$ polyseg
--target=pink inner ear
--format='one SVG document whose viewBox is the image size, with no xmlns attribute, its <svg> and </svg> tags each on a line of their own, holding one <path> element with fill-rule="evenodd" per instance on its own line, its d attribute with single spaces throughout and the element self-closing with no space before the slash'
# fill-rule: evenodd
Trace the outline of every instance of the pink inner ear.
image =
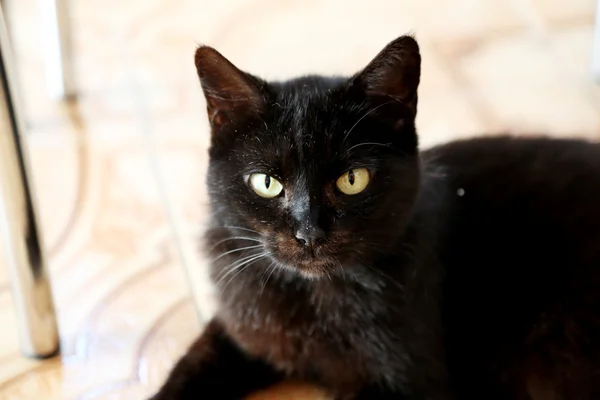
<svg viewBox="0 0 600 400">
<path fill-rule="evenodd" d="M 202 46 L 196 51 L 195 62 L 198 74 L 200 78 L 204 94 L 207 101 L 207 108 L 210 121 L 213 126 L 220 126 L 226 122 L 260 110 L 263 102 L 262 93 L 259 80 L 250 76 L 239 69 L 212 47 Z"/>
<path fill-rule="evenodd" d="M 218 128 L 222 126 L 223 122 L 223 117 L 218 108 L 215 108 L 213 99 L 207 99 L 207 112 L 209 119 L 210 124 L 214 127 Z"/>
</svg>

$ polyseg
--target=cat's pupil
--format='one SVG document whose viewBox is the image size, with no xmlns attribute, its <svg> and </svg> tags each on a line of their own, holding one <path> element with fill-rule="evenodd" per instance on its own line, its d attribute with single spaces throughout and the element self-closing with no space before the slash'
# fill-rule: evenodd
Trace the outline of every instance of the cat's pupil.
<svg viewBox="0 0 600 400">
<path fill-rule="evenodd" d="M 270 176 L 266 175 L 265 178 L 265 186 L 268 190 L 269 189 L 271 181 L 271 180 Z"/>
<path fill-rule="evenodd" d="M 355 178 L 353 170 L 350 170 L 348 174 L 348 180 L 351 185 L 353 185 L 355 180 Z"/>
</svg>

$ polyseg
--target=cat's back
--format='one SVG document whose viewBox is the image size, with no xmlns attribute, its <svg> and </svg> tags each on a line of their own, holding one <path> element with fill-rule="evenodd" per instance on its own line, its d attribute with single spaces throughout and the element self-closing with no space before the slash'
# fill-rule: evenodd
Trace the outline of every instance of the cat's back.
<svg viewBox="0 0 600 400">
<path fill-rule="evenodd" d="M 497 137 L 454 142 L 423 152 L 423 158 L 439 173 L 428 179 L 436 179 L 448 189 L 446 224 L 441 235 L 440 258 L 446 273 L 444 315 L 448 335 L 449 363 L 461 392 L 467 394 L 493 386 L 498 399 L 511 398 L 512 394 L 525 390 L 529 392 L 532 399 L 545 398 L 543 394 L 549 387 L 568 398 L 588 399 L 590 392 L 596 393 L 590 376 L 600 369 L 600 322 L 600 145 L 574 139 L 562 139 Z"/>
<path fill-rule="evenodd" d="M 526 185 L 529 189 L 537 187 L 535 183 L 541 183 L 544 190 L 555 189 L 579 183 L 581 179 L 587 178 L 594 182 L 600 182 L 597 173 L 600 169 L 600 144 L 580 139 L 536 137 L 493 136 L 453 141 L 422 152 L 424 163 L 442 166 L 458 181 L 466 183 L 475 182 L 492 174 L 494 178 L 512 181 L 515 185 Z M 554 175 L 547 180 L 549 172 Z M 553 187 L 547 184 L 553 182 Z"/>
<path fill-rule="evenodd" d="M 550 254 L 567 256 L 571 267 L 600 261 L 600 144 L 576 139 L 526 138 L 503 136 L 457 141 L 423 152 L 424 164 L 434 165 L 432 177 L 427 177 L 427 166 L 424 179 L 438 180 L 447 190 L 446 228 L 445 238 L 457 245 L 463 243 L 480 258 L 478 248 L 494 252 L 487 255 L 491 258 L 503 258 L 505 254 L 520 254 L 513 264 L 528 262 L 537 264 Z M 550 258 L 553 264 L 557 263 L 557 258 Z"/>
</svg>

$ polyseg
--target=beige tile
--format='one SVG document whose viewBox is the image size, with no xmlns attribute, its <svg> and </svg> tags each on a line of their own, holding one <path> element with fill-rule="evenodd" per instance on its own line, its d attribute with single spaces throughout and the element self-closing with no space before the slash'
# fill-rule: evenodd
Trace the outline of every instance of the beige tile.
<svg viewBox="0 0 600 400">
<path fill-rule="evenodd" d="M 205 183 L 207 170 L 208 150 L 206 146 L 198 144 L 194 145 L 193 140 L 181 141 L 175 141 L 171 139 L 167 144 L 165 139 L 161 141 L 159 159 L 164 176 L 167 181 L 170 197 L 179 205 L 192 212 L 192 209 L 197 209 L 209 202 L 206 196 Z"/>
<path fill-rule="evenodd" d="M 560 0 L 528 0 L 543 19 L 550 24 L 570 22 L 580 24 L 590 24 L 593 20 L 596 4 L 596 0 L 573 0 L 566 3 Z"/>
<path fill-rule="evenodd" d="M 29 399 L 33 399 L 42 398 L 50 400 L 60 400 L 66 398 L 63 396 L 62 383 L 63 375 L 60 361 L 58 359 L 32 365 L 29 372 L 24 372 L 15 379 L 9 382 L 1 388 L 0 399 L 4 400 Z"/>
<path fill-rule="evenodd" d="M 460 1 L 444 0 L 426 0 L 424 1 L 410 1 L 405 3 L 405 7 L 417 27 L 417 32 L 440 41 L 453 40 L 466 37 L 478 37 L 490 35 L 497 35 L 509 32 L 520 31 L 526 27 L 526 21 L 512 2 L 503 0 L 480 1 L 476 0 L 464 0 Z"/>
<path fill-rule="evenodd" d="M 557 64 L 546 42 L 532 37 L 518 36 L 481 42 L 469 52 L 456 58 L 455 65 L 461 71 L 469 86 L 473 87 L 480 95 L 490 113 L 507 129 L 522 131 L 533 130 L 555 135 L 584 135 L 597 137 L 600 125 L 600 114 L 580 87 L 574 85 L 572 80 Z"/>
<path fill-rule="evenodd" d="M 482 3 L 478 1 L 464 1 L 458 2 L 429 0 L 401 2 L 373 1 L 366 8 L 359 2 L 301 2 L 279 3 L 235 26 L 227 35 L 212 43 L 249 68 L 270 77 L 284 77 L 305 72 L 350 73 L 361 67 L 393 38 L 411 31 L 416 33 L 417 37 L 450 39 L 455 36 L 478 35 L 491 31 L 519 28 L 523 25 L 511 6 L 502 1 L 497 1 Z M 276 61 L 271 64 L 263 61 L 272 58 Z"/>
<path fill-rule="evenodd" d="M 36 202 L 42 230 L 44 235 L 44 242 L 51 253 L 56 248 L 64 238 L 65 232 L 76 217 L 72 214 L 76 207 L 78 196 L 78 187 L 82 179 L 81 175 L 84 171 L 82 154 L 79 150 L 76 140 L 73 136 L 61 131 L 64 140 L 27 140 L 28 152 L 31 169 L 32 184 L 35 188 Z"/>
<path fill-rule="evenodd" d="M 295 74 L 317 72 L 332 74 L 353 72 L 362 66 L 381 49 L 384 44 L 410 29 L 410 24 L 404 21 L 402 14 L 394 13 L 393 2 L 372 2 L 368 8 L 352 6 L 342 7 L 336 2 L 311 1 L 307 2 L 292 1 L 288 2 L 266 2 L 231 13 L 226 30 L 221 27 L 211 35 L 197 34 L 183 41 L 185 47 L 176 53 L 170 52 L 179 63 L 177 70 L 195 78 L 191 62 L 192 46 L 186 44 L 193 40 L 215 46 L 234 62 L 246 69 L 268 78 L 277 78 L 288 77 Z M 365 18 L 378 18 L 379 23 L 370 25 L 368 29 L 357 29 L 364 23 Z M 155 57 L 162 53 L 151 50 Z M 153 44 L 147 43 L 148 48 L 152 49 Z M 332 18 L 336 21 L 333 25 Z"/>
<path fill-rule="evenodd" d="M 46 94 L 39 3 L 35 0 L 9 1 L 12 32 L 29 132 L 28 141 L 41 221 L 48 250 L 62 340 L 63 356 L 42 363 L 25 359 L 19 355 L 14 311 L 5 264 L 0 266 L 0 399 L 135 399 L 148 397 L 162 382 L 172 365 L 201 329 L 197 314 L 192 304 L 171 229 L 150 163 L 148 143 L 154 143 L 169 196 L 182 218 L 185 238 L 195 245 L 209 212 L 204 184 L 209 138 L 204 102 L 191 58 L 198 42 L 215 46 L 240 67 L 268 78 L 284 78 L 304 73 L 350 74 L 362 68 L 387 42 L 412 30 L 422 44 L 423 66 L 418 123 L 423 148 L 458 137 L 486 134 L 499 129 L 540 130 L 557 135 L 574 134 L 599 137 L 599 87 L 591 83 L 587 74 L 594 0 L 579 0 L 568 3 L 551 0 L 483 1 L 475 0 L 376 0 L 369 3 L 342 0 L 276 1 L 140 0 L 72 0 L 72 19 L 79 102 L 69 106 L 51 99 Z M 285 385 L 253 398 L 323 399 L 325 395 L 308 387 Z M 203 318 L 215 308 L 211 292 L 200 283 Z M 205 273 L 206 260 L 199 256 L 197 268 Z"/>
<path fill-rule="evenodd" d="M 0 359 L 2 364 L 2 368 L 0 368 L 0 381 L 1 381 L 12 375 L 6 372 L 5 363 L 10 360 L 11 364 L 14 358 L 19 358 L 17 353 L 18 345 L 18 335 L 16 327 L 16 318 L 14 306 L 12 299 L 11 292 L 5 288 L 0 294 L 0 321 L 5 329 L 3 329 L 2 336 L 0 342 Z M 2 267 L 3 273 L 7 271 Z"/>
<path fill-rule="evenodd" d="M 7 293 L 10 289 L 10 283 L 8 273 L 8 271 L 4 257 L 4 251 L 1 247 L 0 250 L 0 263 L 0 294 Z"/>
<path fill-rule="evenodd" d="M 483 134 L 486 130 L 486 122 L 482 117 L 477 114 L 475 109 L 464 92 L 459 89 L 453 91 L 449 90 L 445 92 L 427 93 L 420 97 L 419 109 L 417 119 L 417 126 L 420 137 L 420 144 L 422 148 L 426 148 L 458 138 L 470 137 Z"/>
<path fill-rule="evenodd" d="M 590 101 L 597 110 L 600 110 L 600 85 L 594 81 L 591 71 L 591 60 L 593 45 L 593 30 L 586 26 L 579 26 L 579 27 L 564 29 L 558 29 L 550 31 L 550 44 L 553 54 L 560 66 L 564 68 L 564 73 L 566 77 L 570 78 L 574 88 L 587 95 Z"/>
<path fill-rule="evenodd" d="M 422 74 L 419 92 L 419 103 L 417 119 L 417 126 L 419 131 L 421 148 L 425 148 L 451 140 L 455 138 L 472 136 L 482 134 L 489 126 L 491 121 L 486 120 L 485 115 L 480 115 L 478 108 L 474 106 L 470 89 L 461 85 L 450 65 L 444 57 L 438 52 L 436 47 L 429 47 L 425 45 L 422 52 Z"/>
</svg>

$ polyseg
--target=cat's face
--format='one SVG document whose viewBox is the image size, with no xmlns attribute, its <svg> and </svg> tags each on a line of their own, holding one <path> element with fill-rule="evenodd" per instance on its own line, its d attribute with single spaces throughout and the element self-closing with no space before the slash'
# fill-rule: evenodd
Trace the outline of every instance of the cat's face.
<svg viewBox="0 0 600 400">
<path fill-rule="evenodd" d="M 207 101 L 212 130 L 209 171 L 207 180 L 216 223 L 229 228 L 231 235 L 253 236 L 276 264 L 312 277 L 335 273 L 344 265 L 367 264 L 380 254 L 385 254 L 400 234 L 410 212 L 418 189 L 419 173 L 416 132 L 414 126 L 420 60 L 417 43 L 411 37 L 402 37 L 389 44 L 362 72 L 349 79 L 306 77 L 283 83 L 267 83 L 239 70 L 213 49 L 203 46 L 196 52 L 196 63 Z"/>
</svg>

